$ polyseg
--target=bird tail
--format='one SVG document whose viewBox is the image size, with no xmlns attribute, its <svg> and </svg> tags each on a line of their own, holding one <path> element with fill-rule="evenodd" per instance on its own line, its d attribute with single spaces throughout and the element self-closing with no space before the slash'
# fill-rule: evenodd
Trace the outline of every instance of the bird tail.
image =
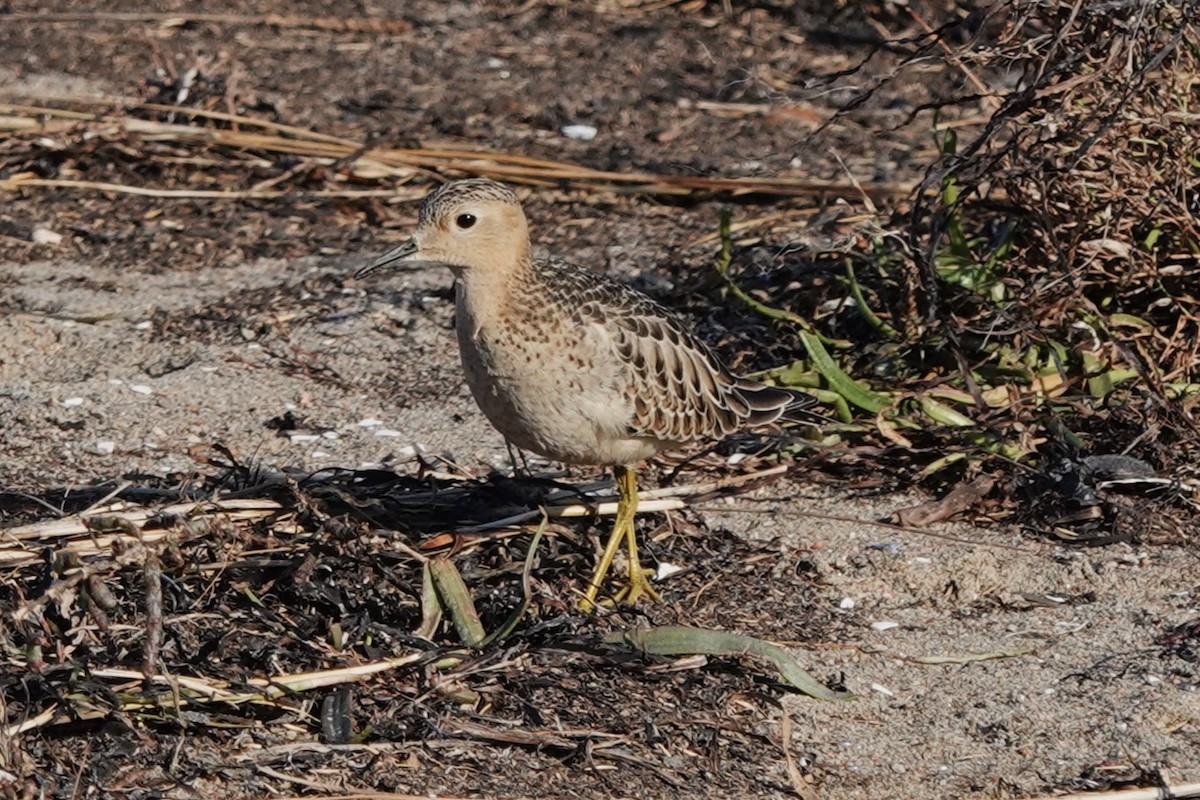
<svg viewBox="0 0 1200 800">
<path fill-rule="evenodd" d="M 830 422 L 829 417 L 807 410 L 818 402 L 817 398 L 806 393 L 783 387 L 771 386 L 747 379 L 739 379 L 737 386 L 738 392 L 750 408 L 749 424 L 753 426 L 769 424 L 780 420 L 808 424 L 818 424 Z"/>
</svg>

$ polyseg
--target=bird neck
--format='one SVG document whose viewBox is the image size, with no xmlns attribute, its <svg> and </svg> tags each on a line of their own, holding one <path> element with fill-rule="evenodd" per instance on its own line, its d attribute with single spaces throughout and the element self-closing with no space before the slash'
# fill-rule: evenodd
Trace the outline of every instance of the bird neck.
<svg viewBox="0 0 1200 800">
<path fill-rule="evenodd" d="M 499 269 L 494 265 L 487 269 L 467 270 L 458 275 L 457 303 L 460 312 L 465 312 L 472 320 L 476 329 L 489 324 L 493 318 L 506 313 L 512 303 L 522 303 L 527 292 L 521 287 L 526 287 L 533 274 L 533 266 L 530 257 L 526 254 L 509 265 Z"/>
</svg>

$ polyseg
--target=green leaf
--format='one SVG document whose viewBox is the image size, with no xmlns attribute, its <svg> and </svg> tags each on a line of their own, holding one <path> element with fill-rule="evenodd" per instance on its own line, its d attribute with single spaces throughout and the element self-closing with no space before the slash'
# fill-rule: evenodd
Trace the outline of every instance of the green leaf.
<svg viewBox="0 0 1200 800">
<path fill-rule="evenodd" d="M 684 626 L 664 626 L 647 630 L 623 631 L 608 634 L 601 640 L 604 646 L 618 650 L 629 650 L 661 656 L 703 655 L 714 656 L 736 656 L 751 655 L 771 661 L 785 681 L 806 695 L 823 700 L 846 700 L 854 698 L 852 694 L 829 689 L 804 670 L 784 648 L 773 643 L 743 635 Z"/>
<path fill-rule="evenodd" d="M 428 640 L 432 640 L 436 633 L 442 619 L 442 608 L 433 579 L 431 562 L 426 561 L 423 567 L 422 576 L 421 606 L 422 620 L 419 628 L 415 631 L 415 635 Z"/>
<path fill-rule="evenodd" d="M 539 545 L 548 525 L 549 518 L 543 507 L 542 512 L 543 516 L 539 527 L 531 541 L 524 565 L 522 576 L 522 587 L 523 595 L 522 602 L 505 623 L 495 630 L 482 641 L 480 646 L 484 647 L 507 637 L 517 626 L 527 611 L 532 601 L 532 588 L 531 579 L 533 567 Z"/>
<path fill-rule="evenodd" d="M 433 582 L 452 621 L 463 643 L 470 647 L 478 646 L 485 639 L 485 632 L 467 587 L 458 570 L 450 560 L 444 557 L 438 557 L 429 562 Z"/>
<path fill-rule="evenodd" d="M 1117 385 L 1125 381 L 1138 377 L 1138 373 L 1134 370 L 1126 368 L 1117 368 L 1088 378 L 1087 381 L 1089 393 L 1094 397 L 1104 397 L 1116 389 Z"/>
<path fill-rule="evenodd" d="M 770 319 L 789 322 L 798 326 L 803 330 L 835 347 L 844 349 L 851 347 L 851 342 L 844 340 L 833 340 L 818 333 L 807 319 L 791 311 L 771 307 L 755 299 L 737 285 L 728 272 L 732 262 L 732 241 L 730 229 L 731 219 L 731 210 L 727 207 L 720 211 L 720 220 L 721 250 L 714 267 L 718 275 L 734 296 L 756 312 Z"/>
<path fill-rule="evenodd" d="M 890 325 L 877 316 L 867 302 L 863 294 L 861 286 L 858 282 L 854 270 L 852 258 L 845 258 L 846 273 L 852 298 L 860 315 L 871 327 L 884 336 L 891 339 L 899 339 L 899 333 Z"/>
<path fill-rule="evenodd" d="M 1132 327 L 1141 329 L 1154 330 L 1153 324 L 1146 320 L 1133 314 L 1123 313 L 1115 313 L 1109 316 L 1110 324 L 1115 327 Z"/>
<path fill-rule="evenodd" d="M 923 412 L 934 421 L 943 425 L 958 427 L 967 427 L 974 426 L 975 422 L 965 415 L 949 407 L 926 395 L 922 395 L 919 400 L 919 404 Z"/>
<path fill-rule="evenodd" d="M 799 335 L 814 365 L 833 389 L 850 403 L 868 412 L 877 413 L 891 406 L 891 399 L 868 389 L 845 373 L 825 349 L 818 337 L 802 330 Z"/>
</svg>

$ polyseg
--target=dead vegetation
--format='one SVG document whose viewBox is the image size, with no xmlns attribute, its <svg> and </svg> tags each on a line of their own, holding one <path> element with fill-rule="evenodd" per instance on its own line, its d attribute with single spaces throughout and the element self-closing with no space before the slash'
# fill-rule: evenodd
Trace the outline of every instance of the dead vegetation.
<svg viewBox="0 0 1200 800">
<path fill-rule="evenodd" d="M 961 350 L 981 386 L 1004 374 L 1060 383 L 1045 399 L 1011 414 L 1018 426 L 1031 417 L 1043 431 L 1037 451 L 1042 491 L 1047 476 L 1071 506 L 1068 523 L 1075 531 L 1153 539 L 1187 537 L 1196 513 L 1197 411 L 1200 406 L 1200 229 L 1197 223 L 1200 134 L 1195 122 L 1200 91 L 1196 4 L 1107 3 L 1097 6 L 1018 1 L 1005 8 L 1005 30 L 980 54 L 982 66 L 1009 68 L 1015 84 L 977 138 L 946 147 L 941 198 L 922 248 L 923 286 L 958 284 L 959 292 L 929 292 L 923 303 L 927 318 L 951 321 L 951 347 Z M 1126 491 L 1147 477 L 1144 514 L 1124 516 L 1120 496 L 1109 506 L 1097 481 L 1123 478 Z M 1107 470 L 1093 462 L 1111 455 L 1135 457 Z M 969 377 L 963 387 L 979 396 Z"/>
<path fill-rule="evenodd" d="M 945 55 L 974 91 L 925 109 L 949 120 L 964 101 L 986 109 L 986 123 L 965 134 L 946 123 L 935 134 L 940 152 L 911 202 L 845 260 L 845 280 L 855 304 L 830 316 L 801 309 L 826 346 L 846 351 L 837 365 L 825 364 L 811 333 L 805 341 L 810 357 L 783 375 L 803 376 L 805 369 L 862 411 L 900 413 L 875 427 L 911 461 L 910 479 L 991 473 L 1007 475 L 1006 494 L 1039 498 L 1022 524 L 1072 539 L 1187 539 L 1197 510 L 1197 409 L 1200 405 L 1200 248 L 1196 107 L 1200 96 L 1195 3 L 1108 3 L 1097 5 L 1016 1 L 988 8 L 960 28 L 968 42 Z M 869 391 L 870 376 L 902 386 L 889 396 Z M 923 42 L 910 59 L 928 58 L 930 42 Z M 956 38 L 943 29 L 931 35 L 938 44 Z M 1113 491 L 1142 493 L 1139 500 L 1118 497 Z M 1125 514 L 1129 504 L 1154 513 Z M 861 377 L 852 387 L 845 373 Z"/>
<path fill-rule="evenodd" d="M 529 768 L 547 770 L 560 761 L 577 764 L 590 791 L 669 796 L 702 761 L 719 766 L 719 786 L 746 796 L 770 796 L 802 774 L 781 769 L 793 756 L 746 724 L 790 687 L 834 698 L 783 654 L 765 643 L 669 624 L 747 607 L 729 596 L 751 575 L 771 572 L 771 548 L 757 549 L 727 537 L 674 537 L 657 552 L 660 560 L 703 566 L 673 579 L 691 611 L 659 609 L 652 629 L 633 629 L 638 613 L 587 615 L 577 610 L 576 575 L 586 569 L 583 527 L 562 525 L 581 499 L 602 513 L 596 500 L 541 479 L 469 482 L 431 469 L 422 477 L 357 472 L 293 479 L 249 473 L 232 463 L 222 480 L 179 487 L 128 486 L 45 496 L 66 518 L 6 528 L 3 549 L 6 660 L 24 665 L 6 677 L 6 740 L 60 726 L 104 738 L 142 727 L 168 740 L 202 740 L 138 775 L 142 786 L 236 776 L 246 797 L 287 785 L 348 792 L 346 777 L 313 782 L 270 766 L 302 752 L 287 742 L 299 734 L 317 733 L 321 742 L 303 745 L 304 757 L 331 766 L 370 755 L 370 775 L 356 777 L 380 788 L 414 784 L 385 774 L 427 765 L 472 767 L 475 755 L 456 752 L 455 739 L 514 749 Z M 17 776 L 39 763 L 37 784 L 52 794 L 69 793 L 76 769 L 117 791 L 106 775 L 107 744 L 77 763 L 64 762 L 51 737 L 9 754 L 4 768 Z M 799 576 L 769 587 L 777 612 L 798 611 L 808 593 Z M 775 468 L 764 474 L 662 492 L 701 498 L 781 473 Z M 230 762 L 218 750 L 245 733 L 259 739 L 269 729 L 277 734 Z M 776 771 L 735 767 L 745 749 L 775 751 Z M 507 513 L 540 500 L 550 511 L 534 532 Z M 651 754 L 665 740 L 694 754 L 668 765 Z M 561 774 L 541 788 L 549 797 L 561 791 Z M 658 709 L 655 729 L 642 727 L 647 708 Z M 740 669 L 755 652 L 763 670 Z M 5 508 L 21 507 L 23 498 L 8 496 Z"/>
</svg>

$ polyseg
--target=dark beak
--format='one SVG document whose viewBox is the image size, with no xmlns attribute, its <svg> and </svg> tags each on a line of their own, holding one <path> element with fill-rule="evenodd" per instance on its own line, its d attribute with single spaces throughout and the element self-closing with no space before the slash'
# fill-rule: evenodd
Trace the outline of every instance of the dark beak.
<svg viewBox="0 0 1200 800">
<path fill-rule="evenodd" d="M 383 268 L 398 268 L 402 265 L 397 262 L 404 262 L 419 251 L 415 238 L 409 238 L 400 245 L 384 254 L 356 272 L 353 278 L 360 279 Z M 422 266 L 421 262 L 410 262 L 411 266 Z"/>
</svg>

